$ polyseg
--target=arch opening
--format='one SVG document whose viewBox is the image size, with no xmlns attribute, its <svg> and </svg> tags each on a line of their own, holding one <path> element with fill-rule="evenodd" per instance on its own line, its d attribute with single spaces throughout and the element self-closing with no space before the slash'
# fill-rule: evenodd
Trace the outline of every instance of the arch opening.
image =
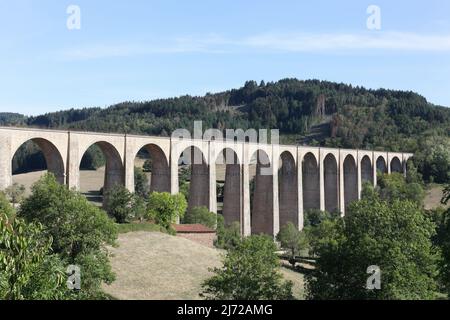
<svg viewBox="0 0 450 320">
<path fill-rule="evenodd" d="M 387 165 L 385 159 L 381 156 L 380 155 L 377 159 L 376 163 L 377 173 L 377 182 L 379 182 L 380 175 L 385 174 L 388 172 L 387 169 Z"/>
<path fill-rule="evenodd" d="M 393 159 L 391 161 L 391 172 L 401 173 L 403 172 L 402 168 L 402 164 L 398 157 L 393 157 Z"/>
<path fill-rule="evenodd" d="M 80 162 L 79 168 L 80 174 L 80 190 L 89 200 L 95 203 L 100 204 L 104 202 L 106 193 L 117 185 L 124 185 L 124 168 L 120 154 L 112 144 L 104 141 L 99 141 L 91 145 L 84 153 Z"/>
<path fill-rule="evenodd" d="M 188 202 L 188 211 L 197 207 L 205 207 L 209 209 L 209 167 L 201 150 L 198 147 L 192 146 L 186 148 L 181 154 L 178 160 L 179 171 L 179 187 L 180 193 L 184 194 Z"/>
<path fill-rule="evenodd" d="M 344 194 L 345 208 L 347 208 L 350 203 L 354 201 L 358 200 L 358 188 L 357 171 L 356 162 L 353 156 L 349 155 L 344 159 Z"/>
<path fill-rule="evenodd" d="M 285 151 L 280 156 L 281 159 L 279 171 L 279 210 L 280 228 L 290 222 L 297 226 L 299 225 L 298 212 L 298 194 L 297 171 L 294 156 L 289 152 Z"/>
<path fill-rule="evenodd" d="M 140 149 L 136 155 L 134 161 L 134 185 L 136 194 L 145 197 L 152 192 L 170 192 L 170 169 L 167 158 L 161 148 L 154 144 L 147 144 Z"/>
<path fill-rule="evenodd" d="M 338 212 L 339 208 L 339 174 L 337 162 L 336 157 L 332 154 L 328 154 L 324 160 L 324 179 L 325 201 L 325 210 L 331 213 Z"/>
<path fill-rule="evenodd" d="M 273 235 L 274 228 L 273 213 L 273 174 L 271 174 L 271 169 L 270 160 L 266 152 L 258 149 L 252 156 L 250 162 L 250 168 L 251 208 L 251 234 L 264 234 Z"/>
<path fill-rule="evenodd" d="M 11 161 L 12 182 L 25 186 L 25 192 L 29 193 L 31 185 L 37 181 L 45 172 L 49 172 L 53 173 L 60 184 L 65 184 L 65 168 L 63 159 L 61 153 L 54 144 L 47 140 L 42 138 L 34 138 L 25 142 L 15 151 Z"/>
<path fill-rule="evenodd" d="M 308 153 L 304 156 L 302 168 L 303 202 L 303 206 L 305 211 L 311 209 L 320 209 L 320 185 L 319 181 L 320 177 L 319 174 L 319 170 L 317 161 L 315 157 L 312 153 Z"/>
<path fill-rule="evenodd" d="M 241 165 L 235 151 L 229 148 L 224 148 L 218 155 L 215 163 L 216 169 L 216 188 L 218 213 L 223 215 L 225 225 L 229 226 L 237 221 L 242 227 L 242 196 Z"/>
<path fill-rule="evenodd" d="M 367 155 L 363 157 L 361 161 L 361 176 L 362 182 L 370 182 L 372 185 L 373 183 L 373 171 L 372 164 L 370 159 Z"/>
</svg>

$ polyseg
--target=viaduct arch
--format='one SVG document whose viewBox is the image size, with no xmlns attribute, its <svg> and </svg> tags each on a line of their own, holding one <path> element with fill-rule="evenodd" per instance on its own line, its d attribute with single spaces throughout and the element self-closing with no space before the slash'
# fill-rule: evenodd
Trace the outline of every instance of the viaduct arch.
<svg viewBox="0 0 450 320">
<path fill-rule="evenodd" d="M 105 190 L 116 184 L 125 185 L 130 191 L 134 191 L 134 160 L 140 149 L 145 148 L 152 158 L 152 168 L 151 191 L 165 191 L 175 194 L 179 192 L 179 164 L 190 157 L 191 174 L 188 207 L 205 206 L 211 211 L 217 212 L 216 168 L 217 162 L 225 166 L 225 176 L 223 196 L 223 213 L 226 224 L 239 221 L 242 234 L 263 233 L 276 235 L 282 225 L 292 221 L 300 230 L 303 226 L 303 213 L 309 209 L 335 211 L 343 215 L 347 206 L 353 201 L 359 199 L 363 182 L 377 184 L 377 172 L 399 172 L 406 174 L 407 162 L 413 155 L 409 153 L 399 153 L 363 150 L 354 150 L 250 143 L 246 142 L 188 139 L 101 133 L 48 130 L 26 128 L 0 127 L 0 191 L 12 184 L 12 158 L 21 145 L 30 140 L 36 143 L 43 152 L 49 171 L 54 173 L 60 183 L 79 190 L 80 178 L 79 167 L 83 155 L 90 146 L 95 144 L 99 146 L 106 158 L 105 179 Z M 252 197 L 250 166 L 257 166 Z"/>
</svg>

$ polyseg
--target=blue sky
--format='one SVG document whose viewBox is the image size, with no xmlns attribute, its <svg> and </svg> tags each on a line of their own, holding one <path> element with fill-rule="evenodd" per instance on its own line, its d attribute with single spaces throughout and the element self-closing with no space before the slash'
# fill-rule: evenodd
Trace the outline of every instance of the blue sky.
<svg viewBox="0 0 450 320">
<path fill-rule="evenodd" d="M 30 115 L 71 108 L 99 106 L 103 107 L 126 100 L 143 100 L 187 94 L 196 95 L 240 87 L 246 80 L 273 81 L 288 77 L 303 79 L 313 78 L 361 85 L 372 88 L 386 88 L 412 90 L 420 93 L 433 103 L 450 107 L 450 2 L 445 0 L 411 1 L 350 0 L 330 1 L 202 0 L 179 1 L 119 0 L 52 0 L 0 0 L 0 111 L 18 112 Z M 369 5 L 377 5 L 381 10 L 381 30 L 369 30 L 365 24 L 369 15 L 366 11 Z M 69 30 L 66 25 L 69 15 L 66 11 L 69 5 L 78 5 L 81 11 L 81 30 Z"/>
</svg>

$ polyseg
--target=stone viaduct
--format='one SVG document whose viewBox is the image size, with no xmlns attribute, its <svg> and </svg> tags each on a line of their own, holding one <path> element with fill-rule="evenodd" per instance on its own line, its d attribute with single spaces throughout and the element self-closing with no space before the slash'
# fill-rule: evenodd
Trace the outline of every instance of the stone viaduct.
<svg viewBox="0 0 450 320">
<path fill-rule="evenodd" d="M 188 202 L 190 207 L 205 206 L 217 213 L 216 178 L 216 164 L 226 165 L 224 190 L 223 213 L 226 223 L 240 221 L 242 235 L 257 233 L 277 234 L 281 225 L 290 221 L 302 229 L 304 210 L 315 208 L 345 214 L 345 209 L 350 202 L 359 198 L 364 180 L 377 185 L 377 171 L 406 173 L 408 160 L 413 154 L 362 150 L 353 150 L 287 145 L 247 143 L 232 141 L 202 140 L 130 135 L 4 127 L 0 127 L 0 191 L 12 184 L 12 159 L 19 147 L 30 139 L 40 147 L 46 160 L 48 170 L 55 174 L 59 182 L 79 190 L 80 180 L 80 162 L 87 149 L 95 143 L 103 151 L 106 161 L 104 188 L 106 190 L 115 184 L 125 185 L 129 190 L 134 191 L 134 159 L 142 147 L 148 150 L 152 159 L 152 174 L 150 190 L 179 193 L 179 166 L 181 159 L 191 158 L 191 176 Z M 255 169 L 254 183 L 251 183 L 251 166 Z"/>
</svg>

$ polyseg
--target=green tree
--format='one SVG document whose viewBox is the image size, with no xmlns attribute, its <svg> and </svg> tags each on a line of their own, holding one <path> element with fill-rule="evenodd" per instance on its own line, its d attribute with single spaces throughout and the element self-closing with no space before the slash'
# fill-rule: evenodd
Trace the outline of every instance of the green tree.
<svg viewBox="0 0 450 320">
<path fill-rule="evenodd" d="M 436 244 L 440 247 L 442 256 L 442 260 L 440 262 L 440 279 L 443 287 L 447 293 L 447 296 L 450 297 L 450 208 L 446 210 L 439 208 L 434 211 L 439 211 L 435 219 L 437 223 L 437 234 L 435 238 Z M 444 194 L 442 202 L 445 206 L 450 200 L 450 185 L 444 189 Z"/>
<path fill-rule="evenodd" d="M 189 192 L 191 169 L 190 167 L 181 167 L 179 171 L 179 192 L 184 195 L 184 196 L 187 200 L 189 197 Z"/>
<path fill-rule="evenodd" d="M 142 207 L 139 201 L 137 196 L 129 191 L 124 186 L 116 185 L 107 192 L 105 197 L 104 208 L 109 215 L 114 218 L 117 223 L 126 223 L 135 218 L 141 216 Z"/>
<path fill-rule="evenodd" d="M 217 217 L 217 227 L 216 232 L 217 236 L 215 241 L 215 245 L 217 248 L 224 249 L 228 250 L 234 248 L 239 244 L 241 240 L 241 236 L 240 223 L 236 221 L 225 227 L 224 219 L 223 215 L 218 214 Z"/>
<path fill-rule="evenodd" d="M 81 291 L 77 294 L 79 298 L 97 298 L 102 296 L 100 285 L 104 282 L 109 284 L 115 279 L 108 260 L 107 245 L 114 245 L 117 237 L 117 227 L 105 212 L 88 202 L 84 196 L 67 188 L 57 182 L 53 174 L 48 173 L 32 186 L 32 194 L 22 202 L 18 215 L 24 218 L 29 223 L 40 223 L 44 226 L 43 235 L 53 238 L 52 247 L 53 252 L 59 255 L 66 265 L 78 265 L 82 273 Z"/>
<path fill-rule="evenodd" d="M 423 178 L 421 173 L 419 172 L 417 167 L 414 161 L 410 159 L 407 163 L 406 182 L 409 183 L 414 183 L 423 184 Z"/>
<path fill-rule="evenodd" d="M 394 200 L 390 202 L 374 197 L 352 203 L 346 211 L 346 215 L 342 222 L 334 224 L 334 236 L 321 243 L 317 248 L 318 256 L 314 273 L 306 276 L 307 282 L 307 294 L 310 299 L 434 299 L 437 286 L 436 280 L 438 256 L 434 250 L 430 239 L 435 231 L 435 227 L 431 220 L 425 216 L 417 204 L 408 200 Z M 374 265 L 381 268 L 381 290 L 367 290 L 365 286 L 369 276 L 366 272 L 368 267 Z"/>
<path fill-rule="evenodd" d="M 105 165 L 106 164 L 106 160 L 102 150 L 101 149 L 97 144 L 95 144 L 88 148 L 88 149 L 84 154 L 81 161 L 80 166 L 81 170 L 95 170 Z"/>
<path fill-rule="evenodd" d="M 210 228 L 215 229 L 216 227 L 217 219 L 217 215 L 214 213 L 209 211 L 208 208 L 204 207 L 194 207 L 188 211 L 184 217 L 183 222 L 183 223 L 188 224 L 201 224 Z"/>
<path fill-rule="evenodd" d="M 407 183 L 405 179 L 402 174 L 398 173 L 387 174 L 381 175 L 379 180 L 378 187 L 378 192 L 381 198 L 388 201 L 394 201 L 398 199 L 403 200 L 410 200 L 414 202 L 419 206 L 422 206 L 423 200 L 425 196 L 424 191 L 422 187 L 419 183 Z"/>
<path fill-rule="evenodd" d="M 51 239 L 43 235 L 43 227 L 39 224 L 26 224 L 22 219 L 14 218 L 0 212 L 0 300 L 11 300 L 62 299 L 69 298 L 70 294 L 66 288 L 65 283 L 66 276 L 62 262 L 57 255 L 51 253 Z"/>
<path fill-rule="evenodd" d="M 304 227 L 313 226 L 317 226 L 324 221 L 327 220 L 333 219 L 334 217 L 332 214 L 326 211 L 322 211 L 318 209 L 309 209 L 305 211 Z"/>
<path fill-rule="evenodd" d="M 266 236 L 256 235 L 244 239 L 234 248 L 228 251 L 221 268 L 215 268 L 211 270 L 215 275 L 208 279 L 202 284 L 203 290 L 201 295 L 207 299 L 230 300 L 282 300 L 293 299 L 292 290 L 292 282 L 288 281 L 284 282 L 282 276 L 278 269 L 280 265 L 273 240 Z"/>
<path fill-rule="evenodd" d="M 143 167 L 143 171 L 146 172 L 151 172 L 152 170 L 152 160 L 150 159 L 148 159 L 144 161 Z"/>
<path fill-rule="evenodd" d="M 418 163 L 419 169 L 422 173 L 425 180 L 429 182 L 444 183 L 448 183 L 450 180 L 450 139 L 448 135 L 443 137 L 434 134 L 433 136 L 424 138 L 417 153 L 415 158 Z"/>
<path fill-rule="evenodd" d="M 317 256 L 321 247 L 330 241 L 335 241 L 335 239 L 339 238 L 339 228 L 342 222 L 341 218 L 336 219 L 322 221 L 320 224 L 313 226 L 308 226 L 304 228 L 304 232 L 306 237 L 309 251 L 309 254 L 313 256 Z"/>
<path fill-rule="evenodd" d="M 138 196 L 146 198 L 148 195 L 150 190 L 149 186 L 149 182 L 147 176 L 143 170 L 141 168 L 135 167 L 134 170 L 134 176 L 135 192 Z"/>
<path fill-rule="evenodd" d="M 172 195 L 169 193 L 164 192 L 162 193 L 156 192 L 152 192 L 149 197 L 147 207 L 146 217 L 155 221 L 155 222 L 168 230 L 172 230 L 172 224 L 175 223 L 177 218 L 183 218 L 187 207 L 187 203 L 185 197 L 181 194 Z"/>
<path fill-rule="evenodd" d="M 301 249 L 305 249 L 307 246 L 307 242 L 303 232 L 299 231 L 297 227 L 291 222 L 289 222 L 282 227 L 277 235 L 276 239 L 280 242 L 282 248 L 288 251 L 290 255 L 289 263 L 290 262 L 294 268 L 295 266 L 295 259 L 296 255 L 299 255 Z"/>
</svg>

